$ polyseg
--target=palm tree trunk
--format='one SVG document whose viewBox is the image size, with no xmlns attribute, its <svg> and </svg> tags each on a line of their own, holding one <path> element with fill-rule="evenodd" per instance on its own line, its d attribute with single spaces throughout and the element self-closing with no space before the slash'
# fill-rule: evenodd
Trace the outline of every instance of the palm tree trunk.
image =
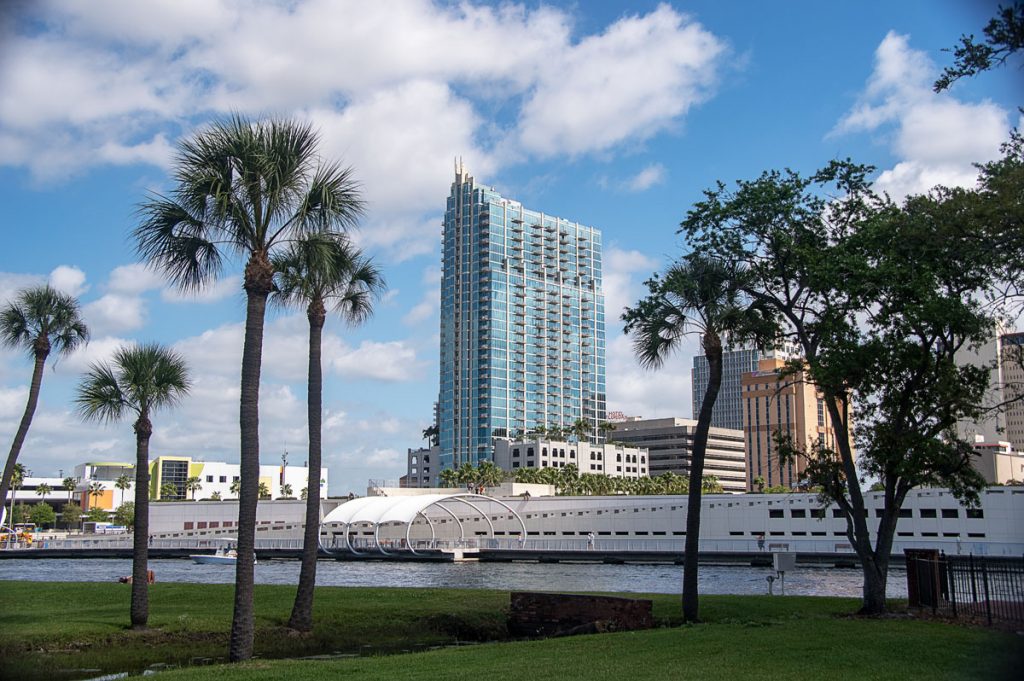
<svg viewBox="0 0 1024 681">
<path fill-rule="evenodd" d="M 241 438 L 238 537 L 234 609 L 229 648 L 229 660 L 233 662 L 249 659 L 253 655 L 254 632 L 254 549 L 259 476 L 259 394 L 266 300 L 272 287 L 273 268 L 265 254 L 254 254 L 247 265 L 245 275 L 245 288 L 247 295 L 247 309 L 242 362 L 240 396 L 240 432 Z"/>
<path fill-rule="evenodd" d="M 35 360 L 28 401 L 9 453 L 0 483 L 0 511 L 10 489 L 16 463 L 34 415 L 38 401 L 45 362 L 49 353 L 49 344 L 47 340 L 45 351 L 41 347 L 37 339 L 35 353 Z M 8 524 L 13 526 L 13 494 L 12 496 L 12 517 L 8 519 Z"/>
<path fill-rule="evenodd" d="M 722 348 L 720 339 L 714 332 L 705 332 L 703 343 L 709 366 L 709 380 L 699 414 L 691 456 L 687 511 L 682 603 L 684 622 L 699 622 L 698 570 L 702 484 L 705 457 L 713 409 L 720 389 L 722 378 Z"/>
<path fill-rule="evenodd" d="M 307 493 L 302 562 L 297 593 L 288 627 L 301 631 L 310 631 L 312 627 L 312 614 L 319 542 L 320 518 L 320 496 L 321 462 L 322 378 L 321 349 L 323 328 L 326 314 L 322 300 L 310 304 L 307 314 L 310 325 L 307 399 L 309 454 L 307 474 Z"/>
<path fill-rule="evenodd" d="M 149 443 L 152 432 L 152 425 L 147 414 L 144 410 L 140 415 L 134 427 L 137 446 L 135 484 L 135 499 L 133 528 L 133 561 L 130 615 L 132 629 L 144 629 L 148 622 L 148 508 L 149 474 L 148 470 L 149 452 Z"/>
</svg>

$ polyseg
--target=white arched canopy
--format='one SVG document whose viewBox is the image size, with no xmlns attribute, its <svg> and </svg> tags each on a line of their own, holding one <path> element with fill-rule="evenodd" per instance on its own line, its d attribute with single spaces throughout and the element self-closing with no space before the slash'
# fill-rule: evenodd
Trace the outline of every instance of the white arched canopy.
<svg viewBox="0 0 1024 681">
<path fill-rule="evenodd" d="M 468 506 L 487 521 L 492 539 L 494 535 L 494 527 L 487 515 L 473 500 L 482 501 L 498 504 L 512 514 L 519 523 L 522 534 L 526 535 L 526 526 L 521 516 L 507 504 L 496 498 L 472 493 L 435 494 L 395 497 L 365 497 L 346 502 L 328 513 L 321 521 L 321 536 L 323 526 L 327 524 L 340 524 L 344 526 L 345 547 L 352 553 L 359 554 L 348 538 L 351 525 L 366 524 L 373 528 L 375 549 L 384 555 L 390 553 L 381 544 L 379 538 L 380 527 L 387 524 L 405 524 L 405 545 L 410 552 L 417 553 L 410 540 L 410 533 L 415 519 L 422 516 L 429 527 L 432 540 L 436 539 L 434 525 L 426 514 L 427 509 L 436 507 L 451 516 L 459 528 L 460 538 L 464 538 L 462 522 L 448 506 L 454 502 Z M 321 548 L 327 553 L 331 553 L 323 544 L 321 538 Z"/>
</svg>

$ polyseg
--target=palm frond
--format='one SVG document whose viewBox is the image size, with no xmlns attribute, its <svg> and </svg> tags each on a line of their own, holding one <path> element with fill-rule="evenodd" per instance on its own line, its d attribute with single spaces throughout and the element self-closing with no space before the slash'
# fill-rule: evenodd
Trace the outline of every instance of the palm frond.
<svg viewBox="0 0 1024 681">
<path fill-rule="evenodd" d="M 111 367 L 105 364 L 93 364 L 79 386 L 74 401 L 80 416 L 85 420 L 112 422 L 120 420 L 130 408 L 117 377 Z"/>
<path fill-rule="evenodd" d="M 32 354 L 36 338 L 45 337 L 53 350 L 60 354 L 68 354 L 88 340 L 88 330 L 81 318 L 78 301 L 71 295 L 57 290 L 47 285 L 20 290 L 14 300 L 0 312 L 0 341 L 11 347 L 21 347 Z"/>
</svg>

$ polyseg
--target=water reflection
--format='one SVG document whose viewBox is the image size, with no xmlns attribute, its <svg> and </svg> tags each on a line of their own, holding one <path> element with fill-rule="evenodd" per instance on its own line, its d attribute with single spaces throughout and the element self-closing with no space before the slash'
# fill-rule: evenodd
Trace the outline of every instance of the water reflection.
<svg viewBox="0 0 1024 681">
<path fill-rule="evenodd" d="M 681 594 L 681 567 L 670 565 L 544 564 L 536 563 L 413 563 L 320 561 L 316 584 L 327 586 L 470 588 L 516 590 L 658 593 Z M 131 561 L 126 559 L 9 559 L 0 561 L 0 580 L 46 581 L 111 582 L 131 573 Z M 785 592 L 790 595 L 844 596 L 857 597 L 861 596 L 862 578 L 861 570 L 817 567 L 801 567 L 785 575 Z M 703 565 L 700 569 L 700 590 L 707 594 L 763 594 L 768 592 L 767 577 L 774 574 L 773 569 L 744 566 Z M 198 565 L 184 559 L 158 559 L 149 561 L 158 581 L 190 583 L 233 583 L 233 566 Z M 266 560 L 256 565 L 255 578 L 258 584 L 297 584 L 300 565 L 298 561 Z M 904 570 L 891 569 L 887 595 L 892 598 L 906 598 L 906 579 Z M 775 582 L 775 592 L 779 593 L 780 583 Z"/>
</svg>

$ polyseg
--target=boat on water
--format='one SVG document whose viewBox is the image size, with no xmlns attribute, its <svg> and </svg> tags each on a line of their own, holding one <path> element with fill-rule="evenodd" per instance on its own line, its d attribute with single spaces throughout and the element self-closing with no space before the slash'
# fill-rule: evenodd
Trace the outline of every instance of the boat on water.
<svg viewBox="0 0 1024 681">
<path fill-rule="evenodd" d="M 238 555 L 236 550 L 233 546 L 234 539 L 229 540 L 223 540 L 225 543 L 217 548 L 213 554 L 190 554 L 189 557 L 197 564 L 208 564 L 231 565 L 237 564 Z M 256 565 L 257 561 L 254 553 L 253 562 Z"/>
</svg>

